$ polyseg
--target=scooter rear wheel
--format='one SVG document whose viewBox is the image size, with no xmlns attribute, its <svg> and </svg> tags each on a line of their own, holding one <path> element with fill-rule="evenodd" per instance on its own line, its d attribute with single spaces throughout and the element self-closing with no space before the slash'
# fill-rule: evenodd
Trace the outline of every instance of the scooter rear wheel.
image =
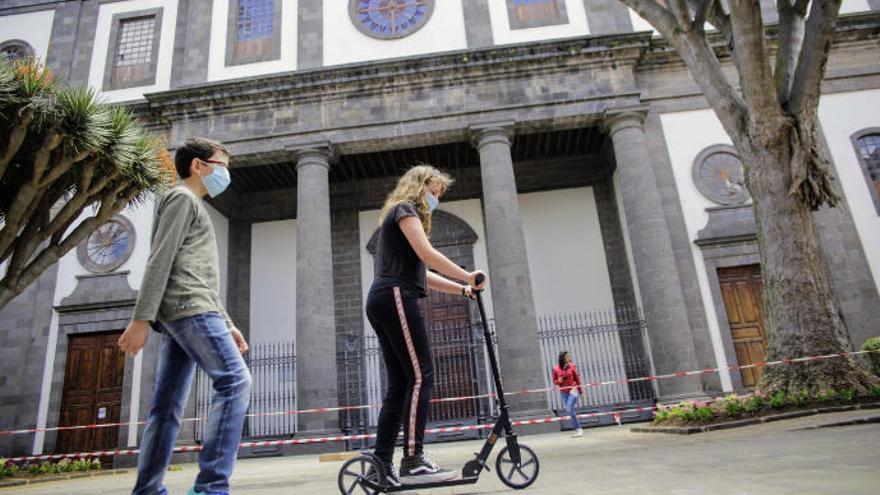
<svg viewBox="0 0 880 495">
<path fill-rule="evenodd" d="M 342 495 L 376 495 L 382 491 L 370 487 L 366 482 L 369 481 L 375 486 L 384 486 L 386 481 L 384 474 L 384 470 L 379 460 L 373 456 L 368 454 L 362 454 L 345 462 L 340 469 L 338 477 L 338 486 Z"/>
<path fill-rule="evenodd" d="M 519 444 L 518 447 L 520 451 L 520 462 L 518 465 L 512 460 L 508 446 L 505 446 L 498 454 L 495 465 L 497 475 L 504 484 L 513 489 L 523 489 L 531 485 L 537 479 L 539 472 L 539 461 L 537 456 L 533 450 L 523 444 Z"/>
</svg>

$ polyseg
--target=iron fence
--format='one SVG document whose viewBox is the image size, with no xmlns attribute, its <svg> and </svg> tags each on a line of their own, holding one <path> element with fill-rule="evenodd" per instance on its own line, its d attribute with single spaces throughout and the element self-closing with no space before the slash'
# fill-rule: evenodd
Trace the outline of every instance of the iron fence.
<svg viewBox="0 0 880 495">
<path fill-rule="evenodd" d="M 274 438 L 292 436 L 297 430 L 297 415 L 289 414 L 263 414 L 297 410 L 296 394 L 295 351 L 294 342 L 264 342 L 252 344 L 245 356 L 245 361 L 251 373 L 252 379 L 251 399 L 248 413 L 252 415 L 246 421 L 243 436 L 251 438 Z M 213 396 L 211 380 L 200 368 L 196 374 L 194 388 L 196 414 L 201 418 L 207 417 Z M 195 430 L 195 439 L 200 442 L 203 438 L 204 421 L 198 421 Z"/>
<path fill-rule="evenodd" d="M 550 377 L 559 353 L 564 350 L 571 353 L 584 382 L 618 381 L 653 374 L 646 323 L 639 309 L 582 312 L 539 317 L 538 321 L 540 349 L 543 369 L 539 370 L 545 385 L 548 405 L 559 412 L 565 409 Z M 296 414 L 260 414 L 297 410 L 294 342 L 273 342 L 254 344 L 245 358 L 253 378 L 250 412 L 244 435 L 252 438 L 292 436 L 297 430 Z M 434 398 L 484 396 L 495 392 L 489 369 L 482 324 L 476 323 L 471 325 L 438 325 L 430 330 L 435 381 Z M 381 404 L 387 381 L 383 360 L 376 336 L 370 330 L 367 335 L 356 333 L 338 333 L 337 352 L 339 401 L 342 406 L 376 405 Z M 472 399 L 434 403 L 429 419 L 432 425 L 471 424 L 486 422 L 497 414 L 497 403 L 492 397 L 478 397 Z M 657 396 L 652 382 L 635 382 L 588 388 L 581 408 L 598 408 L 648 400 Z M 374 432 L 378 421 L 378 407 L 339 411 L 339 426 L 346 433 Z M 210 379 L 199 369 L 195 381 L 196 413 L 203 417 L 207 415 L 212 395 Z M 203 421 L 196 425 L 196 440 L 202 440 Z M 489 321 L 491 331 L 495 322 Z"/>
</svg>

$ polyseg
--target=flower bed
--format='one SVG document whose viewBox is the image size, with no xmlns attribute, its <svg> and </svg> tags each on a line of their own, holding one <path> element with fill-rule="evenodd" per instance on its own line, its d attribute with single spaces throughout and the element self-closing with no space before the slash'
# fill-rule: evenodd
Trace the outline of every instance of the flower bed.
<svg viewBox="0 0 880 495">
<path fill-rule="evenodd" d="M 685 427 L 724 423 L 785 413 L 819 409 L 829 407 L 880 401 L 880 386 L 874 386 L 864 395 L 859 395 L 853 390 L 836 391 L 832 389 L 824 390 L 811 395 L 806 389 L 795 395 L 787 395 L 782 391 L 770 396 L 764 396 L 758 392 L 744 396 L 732 395 L 711 401 L 686 401 L 676 405 L 658 406 L 651 426 L 660 427 Z"/>
<path fill-rule="evenodd" d="M 0 457 L 0 479 L 11 478 L 24 478 L 67 474 L 72 473 L 95 471 L 101 469 L 101 461 L 97 458 L 79 458 L 71 459 L 65 458 L 55 462 L 45 461 L 41 463 L 17 464 Z"/>
</svg>

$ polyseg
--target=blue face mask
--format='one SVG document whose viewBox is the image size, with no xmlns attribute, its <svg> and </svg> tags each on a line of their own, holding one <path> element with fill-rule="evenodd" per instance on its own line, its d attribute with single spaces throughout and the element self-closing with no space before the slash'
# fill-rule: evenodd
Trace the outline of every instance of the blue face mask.
<svg viewBox="0 0 880 495">
<path fill-rule="evenodd" d="M 212 166 L 212 173 L 202 178 L 202 181 L 207 190 L 209 195 L 213 198 L 224 192 L 231 183 L 231 177 L 227 167 L 219 166 Z"/>
<path fill-rule="evenodd" d="M 439 199 L 432 194 L 430 193 L 426 193 L 426 199 L 428 203 L 429 208 L 429 212 L 431 212 L 431 213 L 438 207 L 439 203 Z"/>
</svg>

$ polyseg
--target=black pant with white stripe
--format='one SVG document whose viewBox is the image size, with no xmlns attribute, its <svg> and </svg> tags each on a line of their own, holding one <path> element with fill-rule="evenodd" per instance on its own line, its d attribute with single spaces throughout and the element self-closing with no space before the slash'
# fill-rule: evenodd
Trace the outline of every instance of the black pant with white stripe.
<svg viewBox="0 0 880 495">
<path fill-rule="evenodd" d="M 404 456 L 421 454 L 425 428 L 434 384 L 434 375 L 428 336 L 416 296 L 397 287 L 371 289 L 367 298 L 366 313 L 378 339 L 386 367 L 388 379 L 388 387 L 379 416 L 375 455 L 388 464 L 392 461 L 396 440 L 402 424 L 404 428 Z"/>
</svg>

